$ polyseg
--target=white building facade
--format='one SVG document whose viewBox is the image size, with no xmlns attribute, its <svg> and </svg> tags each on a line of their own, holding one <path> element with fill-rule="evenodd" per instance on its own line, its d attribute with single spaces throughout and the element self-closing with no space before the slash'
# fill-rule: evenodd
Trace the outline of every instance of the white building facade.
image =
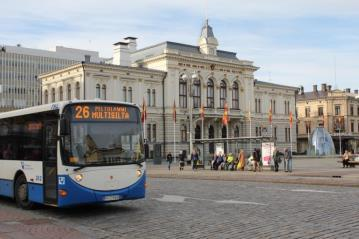
<svg viewBox="0 0 359 239">
<path fill-rule="evenodd" d="M 99 62 L 103 60 L 99 58 L 98 52 L 75 49 L 57 46 L 54 51 L 50 51 L 26 48 L 19 46 L 0 46 L 0 111 L 5 111 L 37 105 L 41 103 L 41 88 L 40 81 L 36 78 L 39 74 L 56 70 L 85 60 L 85 56 L 92 59 L 92 61 Z"/>
</svg>

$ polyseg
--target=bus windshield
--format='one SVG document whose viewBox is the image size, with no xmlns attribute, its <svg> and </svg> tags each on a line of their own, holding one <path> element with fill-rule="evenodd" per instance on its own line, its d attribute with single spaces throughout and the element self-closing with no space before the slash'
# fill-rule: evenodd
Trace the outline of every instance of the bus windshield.
<svg viewBox="0 0 359 239">
<path fill-rule="evenodd" d="M 70 134 L 64 137 L 63 142 L 63 149 L 64 163 L 70 165 L 86 166 L 105 165 L 113 165 L 139 163 L 143 162 L 144 160 L 141 125 L 139 122 L 137 108 L 133 107 L 127 107 L 126 111 L 130 116 L 123 119 L 106 118 L 104 111 L 102 114 L 103 117 L 99 119 L 99 115 L 94 114 L 95 107 L 90 106 L 85 116 L 90 115 L 86 118 L 76 119 L 76 113 L 78 117 L 77 107 L 70 107 L 76 111 L 66 113 L 71 118 Z M 108 113 L 109 117 L 115 117 L 116 113 Z M 105 107 L 104 110 L 111 110 L 111 107 Z M 81 106 L 82 110 L 86 110 L 85 106 Z M 116 111 L 115 106 L 112 111 Z M 92 118 L 91 114 L 96 118 Z"/>
</svg>

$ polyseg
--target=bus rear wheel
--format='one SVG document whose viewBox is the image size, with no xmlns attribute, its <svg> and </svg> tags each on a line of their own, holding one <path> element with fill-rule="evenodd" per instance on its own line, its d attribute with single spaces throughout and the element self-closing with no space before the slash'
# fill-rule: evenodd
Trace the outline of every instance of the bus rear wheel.
<svg viewBox="0 0 359 239">
<path fill-rule="evenodd" d="M 16 179 L 15 184 L 15 198 L 17 206 L 24 209 L 28 210 L 33 208 L 34 207 L 34 203 L 28 200 L 28 185 L 26 179 L 24 175 L 21 175 Z"/>
</svg>

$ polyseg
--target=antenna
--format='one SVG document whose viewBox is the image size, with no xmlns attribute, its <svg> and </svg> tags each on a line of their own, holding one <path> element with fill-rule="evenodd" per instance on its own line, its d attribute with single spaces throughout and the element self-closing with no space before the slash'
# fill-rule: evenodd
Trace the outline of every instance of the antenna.
<svg viewBox="0 0 359 239">
<path fill-rule="evenodd" d="M 336 64 L 336 55 L 334 55 L 334 89 L 338 89 L 337 81 L 336 80 L 337 75 Z"/>
<path fill-rule="evenodd" d="M 208 0 L 204 0 L 204 10 L 205 20 L 209 19 L 208 18 Z"/>
</svg>

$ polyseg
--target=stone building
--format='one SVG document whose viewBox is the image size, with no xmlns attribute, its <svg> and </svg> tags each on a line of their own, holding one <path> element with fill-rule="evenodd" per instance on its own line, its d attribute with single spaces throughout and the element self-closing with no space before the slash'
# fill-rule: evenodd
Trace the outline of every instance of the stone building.
<svg viewBox="0 0 359 239">
<path fill-rule="evenodd" d="M 190 149 L 189 139 L 192 132 L 193 142 L 202 138 L 202 131 L 204 134 L 203 138 L 225 138 L 230 137 L 269 136 L 273 135 L 279 148 L 289 147 L 290 134 L 292 134 L 293 144 L 296 152 L 296 130 L 289 131 L 289 112 L 295 113 L 295 93 L 298 88 L 254 80 L 254 72 L 259 69 L 251 61 L 238 59 L 235 53 L 218 49 L 218 42 L 214 35 L 213 31 L 207 20 L 202 28 L 197 46 L 167 41 L 141 49 L 137 49 L 136 37 L 126 37 L 123 42 L 115 43 L 113 47 L 114 56 L 104 64 L 83 63 L 41 76 L 43 84 L 43 103 L 55 101 L 66 98 L 65 94 L 69 83 L 72 92 L 79 88 L 80 93 L 70 93 L 71 97 L 83 99 L 103 98 L 103 86 L 105 85 L 106 99 L 130 101 L 141 105 L 144 98 L 148 107 L 148 119 L 145 126 L 146 136 L 152 152 L 155 145 L 160 145 L 163 156 L 174 149 L 174 137 L 176 142 L 176 152 L 184 150 L 189 153 Z M 222 119 L 225 104 L 228 104 L 230 121 L 227 128 L 222 126 Z M 250 145 L 231 143 L 227 149 L 232 152 L 236 152 L 240 146 L 249 151 Z M 205 155 L 213 153 L 214 145 L 207 144 L 204 149 Z M 273 115 L 273 127 L 269 127 L 268 114 L 271 107 Z M 173 123 L 173 105 L 175 101 L 177 112 L 177 123 Z M 204 110 L 204 126 L 202 130 L 202 123 L 200 119 L 200 109 L 203 104 Z M 253 143 L 252 148 L 259 147 L 259 143 Z M 192 130 L 190 117 L 192 112 Z M 194 144 L 200 149 L 200 145 Z"/>
<path fill-rule="evenodd" d="M 336 150 L 336 154 L 347 149 L 351 149 L 358 153 L 359 145 L 359 105 L 358 90 L 355 90 L 353 94 L 350 89 L 342 90 L 333 90 L 331 86 L 326 84 L 322 84 L 320 91 L 315 84 L 311 92 L 305 92 L 303 87 L 299 93 L 297 99 L 298 125 L 298 151 L 303 152 L 307 150 L 308 146 L 308 139 L 316 127 L 321 126 L 327 129 L 333 139 Z"/>
</svg>

